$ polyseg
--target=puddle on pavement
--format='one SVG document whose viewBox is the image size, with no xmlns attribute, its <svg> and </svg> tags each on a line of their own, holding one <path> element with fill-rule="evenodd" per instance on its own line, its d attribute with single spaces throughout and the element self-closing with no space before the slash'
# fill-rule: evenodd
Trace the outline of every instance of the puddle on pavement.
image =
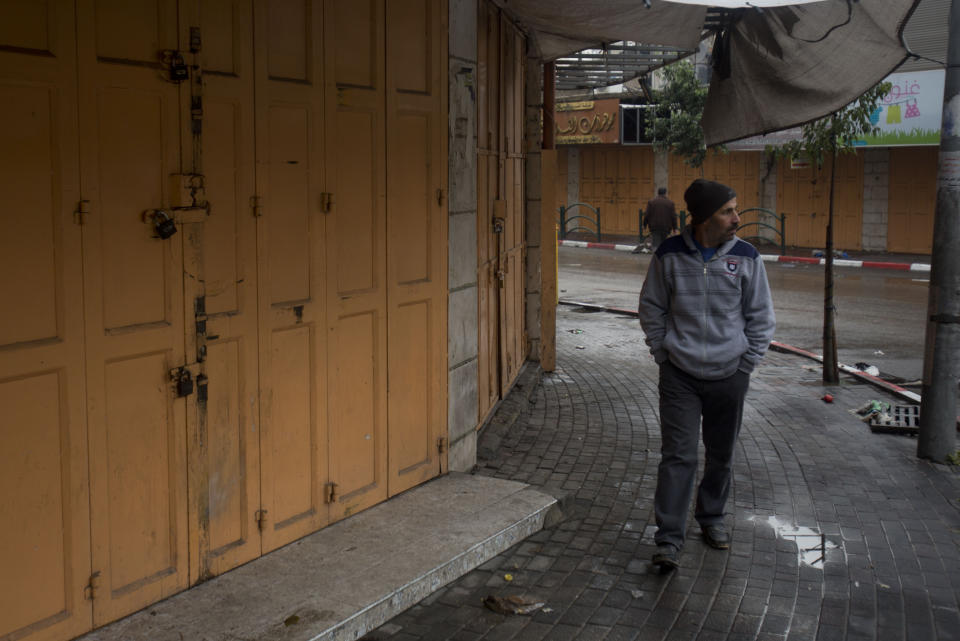
<svg viewBox="0 0 960 641">
<path fill-rule="evenodd" d="M 837 545 L 826 539 L 825 535 L 810 528 L 793 525 L 772 516 L 766 519 L 765 523 L 773 528 L 778 537 L 796 543 L 799 560 L 806 565 L 822 569 L 826 555 L 830 550 L 837 549 Z M 751 520 L 760 521 L 760 517 L 752 517 Z"/>
</svg>

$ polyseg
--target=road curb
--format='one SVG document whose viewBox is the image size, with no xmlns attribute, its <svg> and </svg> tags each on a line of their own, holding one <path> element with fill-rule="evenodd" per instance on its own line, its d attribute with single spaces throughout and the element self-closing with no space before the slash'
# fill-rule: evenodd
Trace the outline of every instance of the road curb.
<svg viewBox="0 0 960 641">
<path fill-rule="evenodd" d="M 921 272 L 930 272 L 930 265 L 925 263 L 908 263 L 843 259 L 835 258 L 833 264 L 840 267 L 869 268 Z M 558 240 L 559 245 L 579 248 L 600 249 L 632 252 L 638 245 L 633 245 L 595 242 L 568 240 Z M 773 254 L 761 254 L 761 258 L 766 262 L 793 263 L 826 265 L 826 259 L 816 257 L 782 256 Z"/>
</svg>

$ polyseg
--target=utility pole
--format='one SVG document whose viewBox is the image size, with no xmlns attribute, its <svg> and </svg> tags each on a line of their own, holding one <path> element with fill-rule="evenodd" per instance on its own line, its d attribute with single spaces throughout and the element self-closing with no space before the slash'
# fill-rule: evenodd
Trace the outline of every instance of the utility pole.
<svg viewBox="0 0 960 641">
<path fill-rule="evenodd" d="M 939 153 L 939 167 L 928 305 L 928 319 L 926 332 L 921 410 L 917 457 L 944 463 L 956 449 L 957 400 L 960 359 L 960 0 L 952 0 L 949 21 L 949 37 Z"/>
</svg>

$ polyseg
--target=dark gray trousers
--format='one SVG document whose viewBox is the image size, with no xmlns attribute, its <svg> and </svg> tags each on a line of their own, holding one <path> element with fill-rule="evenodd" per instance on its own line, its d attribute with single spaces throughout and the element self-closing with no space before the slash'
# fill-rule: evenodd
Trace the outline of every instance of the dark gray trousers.
<svg viewBox="0 0 960 641">
<path fill-rule="evenodd" d="M 728 378 L 715 381 L 696 379 L 667 361 L 660 366 L 659 395 L 662 445 L 655 499 L 655 515 L 658 528 L 655 538 L 656 544 L 669 543 L 681 548 L 685 539 L 686 517 L 695 482 L 698 462 L 698 440 L 701 430 L 705 451 L 704 473 L 697 493 L 695 519 L 703 527 L 722 523 L 731 483 L 733 453 L 741 422 L 744 401 L 749 385 L 749 374 L 739 371 Z"/>
</svg>

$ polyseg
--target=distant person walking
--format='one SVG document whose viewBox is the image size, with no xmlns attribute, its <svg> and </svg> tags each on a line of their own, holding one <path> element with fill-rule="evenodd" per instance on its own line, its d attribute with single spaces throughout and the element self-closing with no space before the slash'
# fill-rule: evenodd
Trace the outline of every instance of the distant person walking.
<svg viewBox="0 0 960 641">
<path fill-rule="evenodd" d="M 660 244 L 672 233 L 678 230 L 677 215 L 674 202 L 667 197 L 667 189 L 660 187 L 658 191 L 658 195 L 648 201 L 644 215 L 643 225 L 650 230 L 652 239 L 652 250 L 656 251 Z"/>
<path fill-rule="evenodd" d="M 763 261 L 756 248 L 735 236 L 739 221 L 736 194 L 729 186 L 699 178 L 683 193 L 692 222 L 681 234 L 664 241 L 652 258 L 639 299 L 639 318 L 651 353 L 659 366 L 659 402 L 662 444 L 654 506 L 656 524 L 654 566 L 662 572 L 678 567 L 698 465 L 698 440 L 701 434 L 706 454 L 702 479 L 696 494 L 695 518 L 701 529 L 703 541 L 712 548 L 727 549 L 731 538 L 724 524 L 724 512 L 731 484 L 733 456 L 751 373 L 768 348 L 775 329 L 774 309 Z"/>
</svg>

